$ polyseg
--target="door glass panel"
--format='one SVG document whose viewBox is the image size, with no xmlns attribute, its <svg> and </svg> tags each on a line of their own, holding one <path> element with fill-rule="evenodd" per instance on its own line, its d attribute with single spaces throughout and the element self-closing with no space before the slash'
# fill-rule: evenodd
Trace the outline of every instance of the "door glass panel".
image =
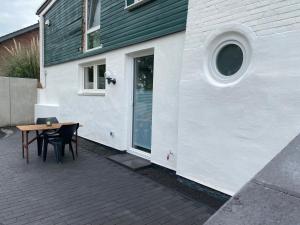
<svg viewBox="0 0 300 225">
<path fill-rule="evenodd" d="M 136 58 L 135 59 L 135 71 L 134 78 L 133 109 L 133 148 L 141 150 L 147 152 L 151 152 L 151 146 L 152 124 L 152 111 L 153 89 L 153 85 L 154 55 Z"/>
</svg>

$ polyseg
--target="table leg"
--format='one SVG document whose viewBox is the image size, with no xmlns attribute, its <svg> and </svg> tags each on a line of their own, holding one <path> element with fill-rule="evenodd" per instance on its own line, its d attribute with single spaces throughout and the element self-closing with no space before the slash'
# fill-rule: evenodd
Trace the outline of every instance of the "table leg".
<svg viewBox="0 0 300 225">
<path fill-rule="evenodd" d="M 28 130 L 25 134 L 25 138 L 26 146 L 25 145 L 26 153 L 26 161 L 28 165 L 29 162 L 29 149 L 28 134 L 29 133 Z"/>
<path fill-rule="evenodd" d="M 22 154 L 23 160 L 25 158 L 24 149 L 24 143 L 25 145 L 24 140 L 24 133 L 22 130 L 21 134 L 22 132 Z"/>
</svg>

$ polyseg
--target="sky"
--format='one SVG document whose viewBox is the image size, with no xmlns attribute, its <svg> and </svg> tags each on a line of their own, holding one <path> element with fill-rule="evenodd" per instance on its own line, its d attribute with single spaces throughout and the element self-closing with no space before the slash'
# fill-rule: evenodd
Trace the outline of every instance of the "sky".
<svg viewBox="0 0 300 225">
<path fill-rule="evenodd" d="M 7 34 L 23 28 L 29 26 L 38 22 L 38 18 L 35 14 L 35 13 L 38 8 L 42 3 L 45 0 L 0 0 L 1 5 L 0 10 L 0 37 Z"/>
</svg>

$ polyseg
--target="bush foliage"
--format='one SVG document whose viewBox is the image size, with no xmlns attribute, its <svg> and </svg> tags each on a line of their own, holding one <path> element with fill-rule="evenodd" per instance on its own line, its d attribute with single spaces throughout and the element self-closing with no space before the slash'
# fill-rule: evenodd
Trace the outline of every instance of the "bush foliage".
<svg viewBox="0 0 300 225">
<path fill-rule="evenodd" d="M 33 38 L 29 46 L 23 46 L 19 43 L 17 43 L 14 39 L 14 44 L 11 48 L 6 47 L 4 48 L 8 51 L 9 55 L 5 60 L 6 60 L 4 67 L 5 72 L 9 77 L 30 78 L 39 79 L 40 68 L 39 59 L 39 41 L 37 38 Z"/>
</svg>

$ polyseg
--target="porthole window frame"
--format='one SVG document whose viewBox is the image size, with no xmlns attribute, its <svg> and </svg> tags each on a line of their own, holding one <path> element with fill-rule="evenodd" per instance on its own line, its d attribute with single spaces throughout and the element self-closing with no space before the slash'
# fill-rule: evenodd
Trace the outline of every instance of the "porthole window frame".
<svg viewBox="0 0 300 225">
<path fill-rule="evenodd" d="M 240 81 L 246 74 L 249 68 L 252 55 L 252 48 L 250 40 L 245 34 L 237 31 L 230 30 L 226 30 L 225 32 L 219 33 L 212 38 L 210 40 L 206 47 L 207 51 L 207 59 L 205 64 L 207 68 L 206 72 L 208 79 L 218 85 L 222 86 L 231 85 L 236 83 Z M 240 69 L 234 74 L 229 76 L 223 75 L 219 70 L 217 64 L 217 59 L 218 55 L 222 49 L 226 46 L 232 44 L 236 45 L 240 47 L 243 53 L 243 62 Z"/>
</svg>

